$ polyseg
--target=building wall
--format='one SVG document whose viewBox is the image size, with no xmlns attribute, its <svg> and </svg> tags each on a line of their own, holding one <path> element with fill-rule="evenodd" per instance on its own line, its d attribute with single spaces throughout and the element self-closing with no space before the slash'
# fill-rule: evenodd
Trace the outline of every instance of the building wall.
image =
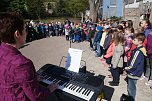
<svg viewBox="0 0 152 101">
<path fill-rule="evenodd" d="M 124 19 L 128 20 L 132 20 L 134 24 L 133 25 L 133 26 L 135 29 L 139 27 L 140 19 L 139 9 L 137 8 L 129 8 L 125 9 L 124 15 Z"/>
<path fill-rule="evenodd" d="M 117 12 L 116 16 L 121 17 L 123 16 L 123 0 L 117 0 L 116 7 L 117 5 Z"/>
<path fill-rule="evenodd" d="M 104 18 L 109 18 L 109 12 L 110 0 L 103 0 L 103 5 L 102 9 L 103 7 L 103 13 L 102 11 L 103 17 Z"/>
<path fill-rule="evenodd" d="M 146 13 L 147 9 L 143 9 L 143 3 L 146 3 L 148 1 L 150 3 L 152 3 L 152 0 L 132 0 L 135 2 L 131 3 L 126 3 L 124 15 L 124 19 L 128 20 L 132 20 L 134 24 L 134 28 L 137 29 L 135 28 L 139 28 L 139 24 L 141 19 L 140 19 L 142 14 Z"/>
</svg>

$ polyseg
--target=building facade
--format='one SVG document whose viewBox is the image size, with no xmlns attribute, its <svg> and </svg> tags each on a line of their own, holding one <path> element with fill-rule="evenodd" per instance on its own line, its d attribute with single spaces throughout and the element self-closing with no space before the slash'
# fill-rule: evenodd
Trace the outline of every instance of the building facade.
<svg viewBox="0 0 152 101">
<path fill-rule="evenodd" d="M 101 7 L 102 11 L 102 18 L 109 18 L 113 16 L 122 17 L 123 15 L 123 4 L 124 0 L 103 0 L 103 3 Z"/>
<path fill-rule="evenodd" d="M 134 23 L 134 27 L 137 28 L 139 27 L 139 24 L 142 19 L 150 19 L 150 14 L 152 11 L 152 0 L 125 0 L 125 6 L 123 16 L 124 19 L 128 20 L 132 20 Z"/>
</svg>

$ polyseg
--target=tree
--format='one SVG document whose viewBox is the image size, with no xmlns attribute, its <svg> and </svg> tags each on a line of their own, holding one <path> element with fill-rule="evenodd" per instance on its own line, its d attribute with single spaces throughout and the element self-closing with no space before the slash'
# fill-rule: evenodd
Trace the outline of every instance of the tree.
<svg viewBox="0 0 152 101">
<path fill-rule="evenodd" d="M 58 16 L 63 16 L 65 12 L 64 10 L 65 6 L 65 1 L 63 0 L 55 0 L 54 3 L 55 1 L 55 6 L 53 10 L 54 10 L 54 11 L 53 15 Z"/>
<path fill-rule="evenodd" d="M 5 12 L 9 10 L 10 1 L 9 3 L 9 1 L 11 0 L 1 0 L 0 5 L 0 12 Z"/>
<path fill-rule="evenodd" d="M 34 18 L 38 19 L 36 18 L 40 19 L 42 17 L 43 18 L 47 17 L 45 16 L 46 14 L 44 5 L 43 0 L 26 0 L 27 11 L 30 16 L 31 19 L 36 19 Z"/>
<path fill-rule="evenodd" d="M 90 9 L 90 13 L 89 17 L 91 18 L 93 22 L 96 22 L 97 20 L 98 11 L 99 7 L 101 4 L 103 0 L 89 0 Z"/>
<path fill-rule="evenodd" d="M 48 7 L 48 10 L 50 7 L 53 11 L 52 17 L 53 16 L 74 16 L 76 17 L 80 12 L 84 12 L 86 9 L 89 3 L 88 4 L 88 0 L 46 0 L 44 1 L 46 6 L 46 4 L 49 4 Z"/>
<path fill-rule="evenodd" d="M 63 16 L 65 4 L 64 5 L 65 1 L 64 3 L 65 0 L 43 0 L 45 6 L 48 13 L 52 15 L 50 16 Z"/>
<path fill-rule="evenodd" d="M 84 12 L 86 9 L 88 5 L 88 0 L 69 0 L 66 2 L 65 11 L 71 15 L 76 17 L 80 12 Z"/>
<path fill-rule="evenodd" d="M 26 10 L 25 9 L 25 0 L 11 0 L 10 2 L 9 9 L 10 7 L 10 11 L 17 12 L 21 14 L 24 14 Z"/>
</svg>

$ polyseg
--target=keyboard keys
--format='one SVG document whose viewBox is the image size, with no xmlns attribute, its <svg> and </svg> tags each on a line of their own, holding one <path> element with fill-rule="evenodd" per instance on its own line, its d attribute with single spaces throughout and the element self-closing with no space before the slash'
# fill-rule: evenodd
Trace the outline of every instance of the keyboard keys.
<svg viewBox="0 0 152 101">
<path fill-rule="evenodd" d="M 65 87 L 67 87 L 65 88 L 69 87 L 70 83 L 68 83 Z"/>
<path fill-rule="evenodd" d="M 69 82 L 66 82 L 52 77 L 48 77 L 46 74 L 45 78 L 47 79 L 43 80 L 43 82 L 49 84 L 53 83 L 57 83 L 59 87 L 60 90 L 61 88 L 61 90 L 71 94 L 75 96 L 79 97 L 87 101 L 89 101 L 93 95 L 94 93 L 92 90 L 85 88 L 81 86 L 78 86 Z"/>
<path fill-rule="evenodd" d="M 90 94 L 91 90 L 89 90 L 87 94 L 87 96 Z"/>
<path fill-rule="evenodd" d="M 84 95 L 86 95 L 89 90 L 90 89 L 86 89 L 86 92 L 85 90 Z"/>
<path fill-rule="evenodd" d="M 75 91 L 78 92 L 81 87 L 80 87 Z"/>
<path fill-rule="evenodd" d="M 82 86 L 78 92 L 80 93 L 82 91 L 83 87 Z"/>
<path fill-rule="evenodd" d="M 86 90 L 86 89 L 82 92 L 83 95 L 84 93 Z"/>
</svg>

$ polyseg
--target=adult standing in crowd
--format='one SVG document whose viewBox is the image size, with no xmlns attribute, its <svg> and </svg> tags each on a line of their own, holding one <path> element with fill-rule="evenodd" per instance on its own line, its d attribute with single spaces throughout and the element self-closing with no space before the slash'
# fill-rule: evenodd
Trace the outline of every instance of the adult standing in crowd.
<svg viewBox="0 0 152 101">
<path fill-rule="evenodd" d="M 148 42 L 147 43 L 147 39 L 151 31 L 151 24 L 149 20 L 147 19 L 145 19 L 141 21 L 141 27 L 143 30 L 146 37 L 146 43 L 145 47 L 147 48 L 146 46 Z M 144 70 L 144 74 L 141 78 L 140 80 L 142 80 L 146 78 L 147 76 L 147 79 L 149 75 L 146 74 L 149 74 L 150 71 L 149 66 L 149 58 L 147 57 L 145 62 L 146 62 Z M 149 47 L 149 44 L 148 45 Z M 150 49 L 148 49 L 148 50 L 149 50 Z"/>
<path fill-rule="evenodd" d="M 145 76 L 148 77 L 148 82 L 144 83 L 147 84 L 145 85 L 152 86 L 152 43 L 151 45 L 152 41 L 152 30 L 149 35 L 148 33 L 147 39 L 147 43 L 146 48 L 148 57 L 147 58 L 148 61 L 146 71 Z"/>
<path fill-rule="evenodd" d="M 26 32 L 24 25 L 23 19 L 19 14 L 15 13 L 0 13 L 0 37 L 1 41 L 0 48 L 0 93 L 0 101 L 46 101 L 45 98 L 51 94 L 56 88 L 57 90 L 57 85 L 55 84 L 53 84 L 47 88 L 44 87 L 39 84 L 34 66 L 31 60 L 30 60 L 21 54 L 18 49 L 25 43 L 27 33 Z"/>
<path fill-rule="evenodd" d="M 148 34 L 151 32 L 151 24 L 149 20 L 147 19 L 144 20 L 143 21 L 142 19 L 141 24 L 142 29 L 143 27 L 144 33 L 147 39 Z"/>
</svg>

